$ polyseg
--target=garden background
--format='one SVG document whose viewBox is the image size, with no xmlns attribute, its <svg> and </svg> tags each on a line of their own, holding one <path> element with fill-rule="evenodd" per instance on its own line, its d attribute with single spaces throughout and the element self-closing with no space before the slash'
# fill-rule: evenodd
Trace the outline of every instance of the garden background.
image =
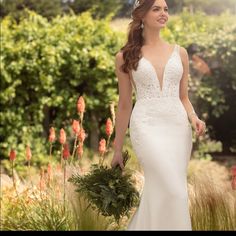
<svg viewBox="0 0 236 236">
<path fill-rule="evenodd" d="M 73 120 L 79 120 L 77 102 L 80 96 L 84 99 L 83 126 L 85 133 L 82 139 L 83 146 L 81 155 L 76 152 L 75 162 L 68 165 L 67 176 L 74 172 L 77 167 L 86 172 L 91 164 L 97 161 L 101 156 L 100 141 L 107 136 L 107 120 L 113 116 L 118 104 L 118 84 L 114 68 L 114 56 L 125 42 L 133 0 L 100 0 L 62 0 L 0 0 L 1 33 L 0 124 L 1 192 L 1 230 L 124 230 L 128 222 L 126 216 L 117 224 L 112 217 L 104 217 L 91 207 L 87 207 L 86 199 L 77 196 L 70 184 L 66 186 L 68 192 L 66 212 L 63 200 L 55 202 L 55 194 L 59 199 L 63 199 L 63 168 L 57 164 L 61 161 L 61 143 L 58 138 L 61 128 L 66 132 L 71 154 L 75 140 L 73 134 Z M 199 116 L 207 122 L 207 134 L 199 139 L 193 136 L 194 145 L 188 173 L 191 213 L 194 230 L 236 230 L 236 193 L 233 189 L 234 169 L 236 162 L 236 65 L 236 0 L 210 0 L 206 2 L 201 0 L 169 0 L 170 19 L 162 33 L 162 37 L 171 43 L 176 43 L 186 48 L 190 59 L 189 92 L 190 98 Z M 127 130 L 124 146 L 132 155 L 126 167 L 133 170 L 137 185 L 142 186 L 142 170 L 132 149 Z M 108 151 L 105 161 L 109 166 L 112 157 L 112 146 Z M 50 142 L 48 138 L 52 127 L 54 127 L 56 139 Z M 9 154 L 12 149 L 16 154 L 15 160 L 9 160 Z M 108 141 L 115 139 L 113 131 Z M 45 189 L 42 191 L 42 182 L 45 178 Z M 112 119 L 114 126 L 116 120 Z M 26 215 L 25 206 L 28 210 Z M 39 185 L 39 196 L 37 190 Z"/>
</svg>

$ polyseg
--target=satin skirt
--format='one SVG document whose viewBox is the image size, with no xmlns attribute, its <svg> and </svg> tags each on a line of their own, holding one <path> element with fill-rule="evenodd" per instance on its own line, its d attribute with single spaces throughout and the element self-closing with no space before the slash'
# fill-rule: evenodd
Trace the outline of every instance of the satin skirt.
<svg viewBox="0 0 236 236">
<path fill-rule="evenodd" d="M 187 169 L 191 154 L 192 146 L 192 129 L 185 110 L 181 101 L 179 98 L 170 98 L 165 98 L 141 99 L 136 101 L 130 117 L 129 130 L 132 147 L 144 172 L 144 185 L 141 194 L 140 204 L 131 219 L 126 230 L 192 230 L 189 208 L 187 181 Z"/>
</svg>

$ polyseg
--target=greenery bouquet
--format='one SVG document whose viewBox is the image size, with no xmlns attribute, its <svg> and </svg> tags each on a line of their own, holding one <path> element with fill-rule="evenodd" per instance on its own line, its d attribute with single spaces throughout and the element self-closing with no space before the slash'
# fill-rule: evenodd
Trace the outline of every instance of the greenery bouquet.
<svg viewBox="0 0 236 236">
<path fill-rule="evenodd" d="M 113 216 L 117 222 L 124 216 L 129 216 L 130 210 L 138 205 L 139 199 L 139 193 L 136 189 L 133 182 L 131 173 L 127 171 L 122 171 L 119 166 L 113 167 L 114 168 L 101 165 L 94 164 L 88 174 L 82 176 L 78 173 L 73 175 L 68 181 L 76 185 L 76 191 L 82 194 L 86 197 L 91 206 L 97 209 L 102 215 L 107 216 Z M 124 167 L 130 156 L 127 150 L 122 152 L 124 163 Z"/>
</svg>

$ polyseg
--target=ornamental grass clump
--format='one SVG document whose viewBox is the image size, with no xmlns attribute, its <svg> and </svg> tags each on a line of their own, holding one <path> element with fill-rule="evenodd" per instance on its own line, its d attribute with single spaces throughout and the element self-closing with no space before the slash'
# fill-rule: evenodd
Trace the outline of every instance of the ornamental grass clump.
<svg viewBox="0 0 236 236">
<path fill-rule="evenodd" d="M 76 191 L 85 196 L 89 203 L 91 207 L 98 210 L 98 212 L 104 216 L 113 216 L 115 220 L 119 223 L 119 220 L 124 216 L 129 217 L 130 210 L 138 205 L 139 201 L 139 193 L 135 187 L 132 178 L 132 174 L 126 170 L 122 171 L 120 167 L 118 166 L 112 168 L 103 165 L 93 164 L 88 174 L 82 176 L 78 173 L 73 175 L 68 181 L 76 185 Z M 127 150 L 122 152 L 124 163 L 124 167 L 130 156 Z"/>
</svg>

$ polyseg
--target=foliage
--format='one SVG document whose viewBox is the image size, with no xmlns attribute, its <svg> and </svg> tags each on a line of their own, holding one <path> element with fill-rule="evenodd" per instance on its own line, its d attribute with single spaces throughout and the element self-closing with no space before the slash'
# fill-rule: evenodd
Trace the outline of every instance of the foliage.
<svg viewBox="0 0 236 236">
<path fill-rule="evenodd" d="M 86 11 L 91 11 L 93 17 L 98 18 L 104 18 L 110 15 L 116 15 L 119 10 L 125 4 L 123 0 L 109 1 L 111 0 L 99 0 L 101 1 L 93 0 L 88 1 L 86 0 L 37 0 L 38 1 L 30 0 L 1 0 L 0 3 L 1 8 L 0 13 L 0 17 L 3 18 L 9 14 L 13 17 L 18 21 L 24 14 L 24 9 L 26 8 L 33 11 L 50 20 L 59 15 L 66 14 L 70 14 L 72 11 L 76 14 L 80 14 Z"/>
<path fill-rule="evenodd" d="M 197 146 L 198 146 L 193 152 L 193 158 L 200 159 L 212 159 L 212 157 L 211 153 L 218 153 L 222 152 L 222 143 L 218 141 L 212 140 L 208 137 L 206 135 L 206 137 L 197 141 L 196 139 L 195 142 L 195 146 L 197 142 Z"/>
<path fill-rule="evenodd" d="M 62 8 L 62 4 L 61 0 L 49 0 L 51 1 L 43 0 L 36 0 L 38 1 L 30 0 L 1 0 L 0 3 L 1 10 L 0 13 L 0 17 L 4 17 L 8 15 L 9 14 L 17 20 L 19 20 L 24 13 L 24 8 L 28 8 L 30 10 L 34 11 L 43 16 L 49 19 L 51 19 L 56 16 L 60 14 L 62 14 L 63 10 Z"/>
<path fill-rule="evenodd" d="M 77 191 L 82 194 L 85 195 L 87 200 L 91 203 L 93 207 L 95 206 L 102 215 L 107 216 L 113 216 L 117 222 L 124 216 L 129 215 L 130 209 L 137 206 L 139 198 L 139 194 L 135 188 L 131 176 L 128 172 L 122 172 L 119 167 L 113 168 L 109 168 L 105 166 L 93 165 L 91 171 L 87 175 L 81 176 L 80 174 L 74 175 L 68 181 L 74 183 L 77 187 Z M 127 151 L 123 152 L 124 164 L 128 160 L 129 156 Z"/>
<path fill-rule="evenodd" d="M 105 115 L 110 101 L 117 101 L 117 87 L 114 69 L 114 55 L 119 48 L 122 40 L 120 33 L 112 31 L 109 24 L 109 19 L 101 21 L 93 20 L 89 12 L 79 15 L 56 17 L 50 22 L 45 18 L 31 11 L 27 11 L 18 25 L 11 16 L 3 19 L 1 23 L 3 34 L 1 34 L 1 82 L 0 104 L 2 108 L 0 114 L 0 120 L 1 126 L 0 131 L 1 141 L 0 148 L 2 153 L 0 157 L 8 157 L 8 147 L 13 147 L 20 154 L 19 144 L 24 147 L 30 142 L 32 147 L 36 147 L 34 156 L 45 154 L 45 139 L 48 135 L 49 126 L 64 128 L 69 134 L 71 121 L 76 114 L 75 109 L 75 102 L 79 96 L 84 94 L 87 101 L 87 117 L 94 116 L 96 121 L 91 122 L 89 118 L 85 126 L 88 133 L 94 130 L 94 123 L 103 123 L 101 114 Z"/>
<path fill-rule="evenodd" d="M 75 1 L 68 2 L 68 7 L 69 7 L 77 14 L 86 11 L 90 10 L 91 11 L 93 16 L 97 18 L 103 18 L 110 14 L 114 15 L 118 14 L 117 13 L 121 8 L 125 1 L 121 0 L 112 1 L 108 0 L 99 0 L 101 1 L 93 0 L 88 1 L 86 0 L 73 0 Z"/>
</svg>

